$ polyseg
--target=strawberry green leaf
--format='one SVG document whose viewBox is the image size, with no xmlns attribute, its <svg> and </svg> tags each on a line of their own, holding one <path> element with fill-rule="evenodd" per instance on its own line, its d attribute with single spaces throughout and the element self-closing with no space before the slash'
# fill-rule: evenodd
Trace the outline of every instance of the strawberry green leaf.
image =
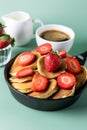
<svg viewBox="0 0 87 130">
<path fill-rule="evenodd" d="M 3 35 L 5 36 L 2 36 L 0 40 L 3 42 L 7 41 L 9 37 L 8 35 Z"/>
<path fill-rule="evenodd" d="M 15 39 L 13 37 L 11 40 L 11 46 L 14 47 L 15 43 L 14 45 Z"/>
<path fill-rule="evenodd" d="M 57 52 L 52 50 L 50 53 L 55 54 L 57 54 Z"/>
<path fill-rule="evenodd" d="M 4 24 L 0 23 L 0 26 L 4 28 L 6 26 Z"/>
</svg>

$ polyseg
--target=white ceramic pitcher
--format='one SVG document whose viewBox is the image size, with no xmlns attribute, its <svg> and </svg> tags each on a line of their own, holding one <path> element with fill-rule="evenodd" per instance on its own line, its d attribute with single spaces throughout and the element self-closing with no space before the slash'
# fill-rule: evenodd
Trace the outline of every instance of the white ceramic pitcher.
<svg viewBox="0 0 87 130">
<path fill-rule="evenodd" d="M 15 38 L 15 43 L 17 46 L 21 46 L 27 44 L 33 37 L 33 24 L 36 23 L 40 23 L 38 24 L 43 25 L 42 21 L 38 20 L 40 19 L 32 20 L 32 19 L 28 13 L 21 11 L 14 11 L 16 12 L 12 12 L 8 14 L 1 17 L 4 22 L 5 26 L 6 26 L 5 28 L 5 32 L 10 35 L 10 36 Z"/>
</svg>

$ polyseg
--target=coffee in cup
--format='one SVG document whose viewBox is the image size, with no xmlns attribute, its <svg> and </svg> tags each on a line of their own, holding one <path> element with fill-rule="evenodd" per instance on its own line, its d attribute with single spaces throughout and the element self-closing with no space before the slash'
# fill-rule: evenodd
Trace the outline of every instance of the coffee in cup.
<svg viewBox="0 0 87 130">
<path fill-rule="evenodd" d="M 54 24 L 47 24 L 49 25 L 44 25 L 40 27 L 36 30 L 36 35 L 35 33 L 36 38 L 36 42 L 38 46 L 45 43 L 49 43 L 51 44 L 54 51 L 61 50 L 66 50 L 68 52 L 71 48 L 74 42 L 75 36 L 75 35 L 74 31 L 70 28 L 66 26 L 62 25 Z"/>
</svg>

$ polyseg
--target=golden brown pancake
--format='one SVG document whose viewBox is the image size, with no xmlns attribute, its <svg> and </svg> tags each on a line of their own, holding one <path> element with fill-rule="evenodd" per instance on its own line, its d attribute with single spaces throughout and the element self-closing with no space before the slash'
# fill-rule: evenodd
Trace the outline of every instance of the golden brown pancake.
<svg viewBox="0 0 87 130">
<path fill-rule="evenodd" d="M 76 83 L 77 81 L 76 86 L 76 90 L 82 87 L 85 82 L 86 82 L 87 78 L 87 72 L 86 67 L 82 66 L 81 67 L 81 72 L 79 74 L 75 75 L 76 79 Z"/>
<path fill-rule="evenodd" d="M 60 68 L 59 67 L 58 71 L 54 72 L 47 72 L 45 68 L 44 59 L 45 56 L 41 56 L 41 58 L 40 56 L 37 62 L 38 70 L 38 71 L 40 74 L 45 76 L 50 79 L 55 78 L 61 73 L 65 71 L 66 67 L 66 63 L 63 61 Z"/>
<path fill-rule="evenodd" d="M 19 91 L 23 93 L 28 93 L 32 91 L 31 89 L 32 83 L 32 81 L 28 82 L 20 83 L 12 83 L 12 86 Z"/>
<path fill-rule="evenodd" d="M 13 76 L 9 78 L 10 82 L 16 82 L 20 83 L 28 81 L 31 81 L 33 77 L 34 76 L 30 76 L 23 78 L 17 78 L 14 76 Z"/>
<path fill-rule="evenodd" d="M 48 98 L 56 92 L 57 92 L 58 89 L 57 82 L 55 79 L 51 79 L 50 81 L 49 79 L 49 85 L 47 90 L 43 92 L 32 92 L 27 95 L 30 96 L 43 99 L 47 99 Z"/>
<path fill-rule="evenodd" d="M 75 95 L 74 94 L 75 90 L 75 86 L 71 89 L 59 89 L 59 91 L 55 94 L 54 95 L 52 98 L 53 99 L 58 99 L 67 97 Z"/>
<path fill-rule="evenodd" d="M 33 51 L 31 52 L 34 53 L 36 57 L 35 61 L 31 64 L 27 66 L 20 66 L 17 61 L 20 55 L 18 55 L 11 67 L 9 74 L 10 72 L 10 75 L 15 76 L 18 71 L 26 67 L 32 68 L 33 69 L 37 68 L 37 60 L 40 56 L 40 53 Z"/>
</svg>

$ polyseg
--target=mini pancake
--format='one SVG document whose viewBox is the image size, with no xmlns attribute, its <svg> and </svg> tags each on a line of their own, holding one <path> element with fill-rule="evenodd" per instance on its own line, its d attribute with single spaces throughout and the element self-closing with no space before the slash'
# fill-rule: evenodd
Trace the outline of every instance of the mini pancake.
<svg viewBox="0 0 87 130">
<path fill-rule="evenodd" d="M 38 98 L 45 99 L 46 99 L 53 95 L 56 91 L 57 93 L 58 88 L 57 83 L 58 82 L 54 79 L 50 80 L 49 81 L 49 85 L 47 90 L 43 92 L 32 92 L 27 95 L 30 96 Z"/>
<path fill-rule="evenodd" d="M 10 82 L 16 82 L 20 83 L 28 81 L 31 81 L 33 77 L 34 76 L 30 76 L 23 78 L 17 78 L 14 76 L 13 76 L 9 78 Z"/>
<path fill-rule="evenodd" d="M 41 56 L 41 58 L 40 56 L 37 62 L 38 70 L 38 71 L 40 74 L 45 76 L 50 79 L 55 78 L 59 75 L 59 74 L 64 72 L 66 68 L 66 64 L 63 59 L 62 62 L 61 67 L 57 70 L 59 71 L 53 72 L 47 72 L 45 68 L 44 59 L 45 56 Z"/>
<path fill-rule="evenodd" d="M 81 72 L 79 74 L 75 75 L 77 84 L 76 85 L 76 90 L 82 87 L 86 81 L 87 79 L 87 72 L 86 67 L 82 66 L 81 67 Z"/>
<path fill-rule="evenodd" d="M 52 98 L 52 99 L 56 99 L 65 98 L 71 96 L 73 96 L 75 91 L 75 86 L 71 89 L 59 89 L 59 91 L 55 94 L 54 95 Z"/>
<path fill-rule="evenodd" d="M 33 51 L 31 52 L 34 53 L 36 57 L 35 61 L 31 64 L 27 66 L 20 66 L 17 61 L 20 55 L 20 54 L 17 56 L 13 64 L 12 65 L 12 66 L 9 73 L 11 74 L 9 75 L 15 76 L 18 71 L 26 67 L 33 68 L 31 69 L 36 69 L 37 67 L 37 60 L 40 56 L 40 53 Z"/>
<path fill-rule="evenodd" d="M 14 88 L 23 93 L 28 93 L 32 91 L 31 88 L 32 84 L 31 80 L 30 82 L 18 83 L 11 83 Z"/>
</svg>

